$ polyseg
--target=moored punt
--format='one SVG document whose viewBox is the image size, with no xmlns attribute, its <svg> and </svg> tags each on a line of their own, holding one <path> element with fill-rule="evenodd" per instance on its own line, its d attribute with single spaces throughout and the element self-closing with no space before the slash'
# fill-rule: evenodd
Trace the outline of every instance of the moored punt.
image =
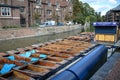
<svg viewBox="0 0 120 80">
<path fill-rule="evenodd" d="M 22 73 L 32 77 L 35 78 L 41 77 L 47 74 L 48 72 L 49 74 L 49 69 L 38 66 L 36 66 L 32 64 L 27 64 L 29 65 L 23 66 L 21 67 L 16 69 L 15 67 L 14 70 L 15 70 Z"/>
<path fill-rule="evenodd" d="M 12 71 L 8 73 L 1 76 L 0 79 L 1 80 L 35 80 L 35 79 L 29 76 L 14 70 L 12 70 Z"/>
<path fill-rule="evenodd" d="M 41 66 L 46 68 L 49 69 L 55 69 L 59 67 L 61 65 L 56 64 L 56 62 L 43 60 L 40 60 L 34 63 L 31 63 L 37 66 Z"/>
<path fill-rule="evenodd" d="M 6 54 L 7 53 L 0 52 L 0 56 L 5 56 Z"/>
<path fill-rule="evenodd" d="M 19 56 L 15 54 L 9 53 L 7 55 L 5 52 L 3 56 L 2 54 L 2 57 L 10 60 L 15 60 L 21 62 L 30 62 L 32 60 L 29 58 L 27 58 Z"/>
<path fill-rule="evenodd" d="M 48 57 L 42 60 L 52 61 L 60 64 L 65 64 L 67 61 L 65 59 L 58 57 Z"/>
<path fill-rule="evenodd" d="M 0 57 L 0 64 L 5 64 L 6 63 L 10 64 L 14 64 L 18 66 L 22 66 L 24 64 L 16 60 L 10 60 L 6 58 L 2 57 Z"/>
<path fill-rule="evenodd" d="M 74 61 L 82 57 L 80 56 L 85 56 L 84 53 L 90 50 L 90 46 L 93 46 L 88 42 L 83 41 L 79 40 L 69 39 L 65 38 L 67 39 L 54 40 L 54 41 L 47 42 L 43 44 L 37 44 L 30 46 L 28 46 L 24 48 L 17 48 L 17 50 L 14 50 L 7 52 L 9 54 L 0 54 L 1 57 L 6 59 L 3 59 L 3 62 L 8 62 L 12 64 L 12 63 L 17 65 L 17 66 L 13 68 L 13 72 L 10 72 L 9 77 L 3 77 L 1 78 L 10 79 L 10 76 L 12 80 L 14 79 L 17 79 L 24 80 L 20 78 L 21 76 L 14 77 L 16 76 L 15 74 L 16 72 L 22 75 L 22 74 L 27 75 L 26 80 L 30 75 L 30 79 L 32 79 L 31 77 L 36 78 L 34 79 L 44 80 L 49 77 L 56 73 L 58 71 L 70 64 Z M 25 63 L 21 65 L 22 64 L 25 60 Z"/>
<path fill-rule="evenodd" d="M 11 54 L 19 54 L 20 52 L 16 50 L 9 50 L 11 51 L 6 51 L 6 53 Z"/>
<path fill-rule="evenodd" d="M 0 58 L 0 75 L 3 75 L 11 72 L 12 69 L 17 66 L 22 66 L 23 64 L 17 61 L 9 60 L 5 58 L 1 57 Z"/>
</svg>

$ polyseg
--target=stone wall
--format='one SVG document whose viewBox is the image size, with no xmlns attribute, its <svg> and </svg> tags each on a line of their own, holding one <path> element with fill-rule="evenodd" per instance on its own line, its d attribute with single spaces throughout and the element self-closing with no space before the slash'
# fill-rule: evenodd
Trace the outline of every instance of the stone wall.
<svg viewBox="0 0 120 80">
<path fill-rule="evenodd" d="M 12 39 L 19 38 L 29 37 L 36 36 L 44 35 L 58 33 L 69 31 L 81 28 L 82 30 L 83 28 L 84 27 L 79 25 L 75 25 L 73 26 L 61 26 L 55 27 L 57 26 L 51 27 L 37 28 L 26 28 L 16 29 L 12 30 L 14 29 L 10 30 L 11 29 L 7 30 L 0 30 L 0 40 Z"/>
</svg>

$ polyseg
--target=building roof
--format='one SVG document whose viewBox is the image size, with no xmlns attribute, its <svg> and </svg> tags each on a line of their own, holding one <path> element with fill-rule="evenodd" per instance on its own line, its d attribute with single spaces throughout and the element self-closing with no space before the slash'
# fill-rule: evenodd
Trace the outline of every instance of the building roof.
<svg viewBox="0 0 120 80">
<path fill-rule="evenodd" d="M 16 8 L 24 8 L 24 6 L 16 6 L 5 4 L 0 4 L 0 7 L 5 7 Z"/>
<path fill-rule="evenodd" d="M 63 1 L 61 1 L 60 4 L 61 7 L 65 7 L 68 6 L 68 2 L 65 0 Z"/>
<path fill-rule="evenodd" d="M 120 5 L 118 5 L 118 6 L 112 9 L 112 11 L 120 11 Z"/>
</svg>

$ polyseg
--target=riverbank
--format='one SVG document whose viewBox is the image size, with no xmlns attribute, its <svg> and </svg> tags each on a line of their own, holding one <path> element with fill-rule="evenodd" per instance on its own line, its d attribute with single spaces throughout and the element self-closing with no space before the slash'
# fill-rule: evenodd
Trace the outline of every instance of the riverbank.
<svg viewBox="0 0 120 80">
<path fill-rule="evenodd" d="M 1 30 L 0 31 L 0 40 L 4 40 L 15 39 L 20 38 L 31 37 L 45 35 L 59 33 L 70 31 L 78 29 L 83 29 L 83 26 L 79 25 L 75 25 L 71 26 L 57 26 L 51 27 L 37 28 L 27 28 L 15 29 Z"/>
</svg>

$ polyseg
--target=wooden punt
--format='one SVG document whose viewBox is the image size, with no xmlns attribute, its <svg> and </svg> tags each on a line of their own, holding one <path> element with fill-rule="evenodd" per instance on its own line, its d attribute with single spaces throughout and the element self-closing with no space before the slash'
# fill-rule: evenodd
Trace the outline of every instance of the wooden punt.
<svg viewBox="0 0 120 80">
<path fill-rule="evenodd" d="M 48 57 L 42 60 L 52 61 L 60 64 L 64 64 L 68 61 L 64 59 L 59 57 Z"/>
<path fill-rule="evenodd" d="M 0 55 L 1 57 L 6 55 L 6 53 L 0 52 Z"/>
<path fill-rule="evenodd" d="M 32 46 L 26 46 L 28 47 L 24 47 L 28 50 L 36 49 L 36 47 Z"/>
<path fill-rule="evenodd" d="M 60 57 L 64 59 L 69 60 L 73 59 L 74 57 L 69 54 L 62 53 L 58 53 L 58 54 L 51 55 L 51 57 Z"/>
<path fill-rule="evenodd" d="M 23 52 L 30 50 L 26 48 L 17 48 L 18 51 L 22 53 Z"/>
<path fill-rule="evenodd" d="M 0 80 L 35 80 L 35 79 L 29 76 L 14 70 L 12 71 L 11 72 L 1 76 Z"/>
<path fill-rule="evenodd" d="M 13 55 L 15 56 L 15 59 L 19 60 L 23 60 L 27 62 L 30 62 L 32 60 L 30 58 L 22 57 L 17 55 Z"/>
<path fill-rule="evenodd" d="M 32 65 L 33 64 L 29 64 L 25 66 L 22 66 L 22 67 L 18 69 L 15 68 L 13 69 L 24 74 L 30 76 L 34 78 L 37 78 L 41 76 L 41 77 L 47 74 L 48 72 L 49 74 L 49 70 L 45 68 L 38 66 L 40 67 L 36 66 Z"/>
<path fill-rule="evenodd" d="M 67 54 L 74 56 L 75 56 L 79 53 L 75 53 L 65 50 L 59 50 L 49 49 L 49 51 L 45 51 L 47 50 L 44 48 L 40 49 L 35 50 L 39 53 L 42 53 L 50 55 L 59 54 L 57 53 L 64 54 L 62 53 Z"/>
<path fill-rule="evenodd" d="M 19 56 L 16 54 L 12 54 L 8 53 L 10 54 L 6 54 L 1 57 L 5 57 L 14 56 L 14 59 L 18 61 L 22 60 L 28 62 L 32 61 L 31 60 L 30 58 L 27 58 Z M 20 53 L 19 52 L 19 54 L 20 54 Z"/>
<path fill-rule="evenodd" d="M 6 52 L 9 54 L 19 54 L 20 52 L 15 50 L 11 50 Z"/>
<path fill-rule="evenodd" d="M 20 66 L 24 65 L 24 64 L 16 60 L 10 60 L 6 58 L 0 57 L 0 64 L 6 64 L 4 63 L 13 64 L 17 64 L 15 65 Z"/>
<path fill-rule="evenodd" d="M 2 77 L 0 77 L 0 80 L 9 80 Z"/>
<path fill-rule="evenodd" d="M 56 64 L 56 62 L 50 61 L 40 60 L 34 63 L 33 64 L 33 65 L 40 66 L 41 66 L 48 69 L 55 69 L 59 67 L 61 65 Z"/>
<path fill-rule="evenodd" d="M 42 54 L 46 54 L 48 56 L 59 57 L 67 59 L 68 58 L 69 59 L 73 58 L 71 55 L 63 53 L 61 53 L 53 51 L 43 51 L 39 50 L 41 51 L 35 54 L 32 54 L 31 57 L 39 57 L 41 53 Z"/>
</svg>

